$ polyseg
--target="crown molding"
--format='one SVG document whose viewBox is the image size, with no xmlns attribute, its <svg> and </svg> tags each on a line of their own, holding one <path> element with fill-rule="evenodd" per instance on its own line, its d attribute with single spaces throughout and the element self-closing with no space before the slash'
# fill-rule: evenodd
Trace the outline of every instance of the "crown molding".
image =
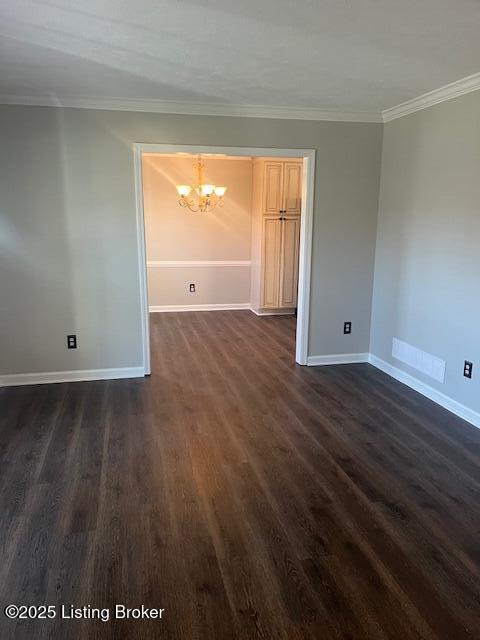
<svg viewBox="0 0 480 640">
<path fill-rule="evenodd" d="M 451 99 L 480 89 L 480 72 L 451 83 L 432 91 L 428 92 L 417 97 L 385 110 L 382 112 L 383 122 L 387 123 L 393 120 Z"/>
<path fill-rule="evenodd" d="M 279 119 L 291 119 L 325 121 L 359 122 L 382 123 L 382 113 L 373 111 L 355 111 L 331 109 L 237 104 L 201 103 L 146 99 L 100 98 L 49 96 L 24 96 L 0 95 L 0 104 L 79 108 L 121 111 L 125 111 L 188 115 L 244 117 Z"/>
<path fill-rule="evenodd" d="M 454 98 L 480 89 L 480 73 L 476 73 L 382 111 L 364 111 L 259 105 L 208 103 L 145 99 L 103 98 L 56 96 L 24 96 L 0 95 L 0 104 L 15 105 L 59 107 L 154 113 L 208 116 L 219 116 L 322 121 L 385 123 Z"/>
</svg>

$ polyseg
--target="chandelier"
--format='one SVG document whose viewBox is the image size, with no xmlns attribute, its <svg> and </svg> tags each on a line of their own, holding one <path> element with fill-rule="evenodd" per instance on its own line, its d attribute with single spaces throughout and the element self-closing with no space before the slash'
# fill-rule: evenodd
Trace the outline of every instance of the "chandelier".
<svg viewBox="0 0 480 640">
<path fill-rule="evenodd" d="M 211 212 L 218 206 L 224 206 L 223 197 L 227 189 L 225 186 L 217 186 L 203 182 L 203 171 L 205 167 L 201 160 L 200 154 L 195 165 L 197 173 L 196 182 L 193 186 L 187 185 L 177 185 L 176 188 L 180 197 L 179 201 L 179 205 L 188 209 L 193 212 Z"/>
</svg>

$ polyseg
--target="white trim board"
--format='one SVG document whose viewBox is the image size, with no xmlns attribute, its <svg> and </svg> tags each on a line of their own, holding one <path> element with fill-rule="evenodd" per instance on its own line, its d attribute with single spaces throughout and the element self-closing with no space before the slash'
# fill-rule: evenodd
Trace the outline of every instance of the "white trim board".
<svg viewBox="0 0 480 640">
<path fill-rule="evenodd" d="M 185 260 L 183 261 L 179 260 L 175 261 L 157 260 L 147 260 L 147 267 L 152 268 L 198 268 L 221 267 L 251 267 L 251 260 L 227 261 L 229 260 L 221 261 L 203 261 Z"/>
<path fill-rule="evenodd" d="M 369 353 L 354 353 L 352 354 L 336 354 L 317 356 L 309 356 L 307 359 L 307 366 L 320 366 L 342 364 L 365 363 L 369 361 Z"/>
<path fill-rule="evenodd" d="M 295 308 L 277 309 L 257 309 L 251 306 L 250 309 L 255 315 L 260 316 L 269 316 L 290 315 L 294 315 L 295 311 Z"/>
<path fill-rule="evenodd" d="M 307 365 L 310 304 L 310 289 L 312 254 L 314 197 L 315 179 L 315 163 L 316 153 L 314 149 L 285 149 L 254 147 L 225 147 L 198 145 L 182 145 L 155 143 L 134 143 L 134 167 L 136 203 L 138 258 L 138 273 L 140 288 L 140 308 L 142 320 L 142 342 L 145 373 L 150 373 L 150 348 L 147 279 L 147 269 L 145 239 L 142 166 L 142 155 L 155 153 L 162 154 L 182 153 L 197 154 L 223 154 L 242 157 L 298 158 L 303 160 L 302 207 L 300 221 L 300 241 L 295 359 L 298 364 Z"/>
<path fill-rule="evenodd" d="M 254 159 L 258 157 L 271 159 L 282 158 L 309 159 L 314 153 L 315 149 L 295 148 L 284 149 L 265 147 L 219 146 L 157 143 L 134 143 L 135 150 L 146 155 L 159 154 L 164 155 L 186 153 L 190 155 L 208 155 L 208 154 L 244 157 L 249 156 Z"/>
<path fill-rule="evenodd" d="M 232 310 L 250 310 L 250 303 L 234 303 L 228 304 L 206 304 L 176 305 L 153 305 L 149 307 L 149 312 L 152 313 L 175 312 L 184 312 L 207 311 Z"/>
<path fill-rule="evenodd" d="M 149 99 L 105 98 L 97 98 L 82 96 L 56 96 L 0 95 L 0 104 L 75 108 L 155 113 L 208 116 L 218 116 L 325 121 L 362 122 L 382 123 L 382 114 L 377 111 L 330 109 L 314 107 L 295 107 L 260 105 L 176 101 Z"/>
<path fill-rule="evenodd" d="M 480 89 L 480 73 L 476 73 L 419 96 L 387 109 L 382 112 L 383 123 L 386 123 L 404 116 L 454 98 Z"/>
<path fill-rule="evenodd" d="M 118 379 L 144 377 L 145 372 L 143 367 L 128 367 L 126 368 L 117 368 L 86 370 L 48 372 L 31 373 L 4 375 L 0 375 L 0 387 L 59 383 L 68 382 L 73 382 Z"/>
<path fill-rule="evenodd" d="M 463 419 L 480 429 L 480 413 L 469 408 L 409 374 L 370 353 L 368 362 L 388 375 L 409 387 Z"/>
<path fill-rule="evenodd" d="M 319 356 L 309 356 L 306 363 L 310 366 L 315 366 L 360 363 L 368 363 L 382 371 L 391 377 L 402 383 L 468 422 L 474 426 L 480 428 L 480 413 L 475 411 L 453 399 L 411 375 L 370 353 L 361 353 L 357 354 L 338 354 Z"/>
<path fill-rule="evenodd" d="M 332 109 L 316 107 L 294 107 L 262 105 L 193 102 L 145 99 L 132 99 L 115 97 L 105 98 L 82 96 L 52 96 L 0 95 L 0 104 L 13 105 L 57 107 L 171 114 L 207 116 L 216 116 L 303 120 L 378 123 L 385 123 L 408 114 L 424 109 L 439 103 L 480 89 L 480 72 L 448 84 L 426 93 L 383 110 Z"/>
<path fill-rule="evenodd" d="M 254 158 L 247 156 L 237 156 L 233 157 L 222 153 L 220 154 L 208 154 L 202 153 L 202 158 L 210 160 L 233 161 L 245 161 L 252 162 Z M 183 153 L 178 153 L 162 154 L 163 158 L 196 160 L 199 156 L 196 154 L 187 153 L 181 152 Z M 145 153 L 144 156 L 148 157 L 156 154 L 151 154 Z"/>
<path fill-rule="evenodd" d="M 148 301 L 147 268 L 146 263 L 147 259 L 143 194 L 142 159 L 141 154 L 134 145 L 134 169 L 135 191 L 136 217 L 137 244 L 138 256 L 138 277 L 140 297 L 139 302 L 141 318 L 141 330 L 144 374 L 148 376 L 151 372 L 150 337 L 150 331 L 148 315 Z"/>
</svg>

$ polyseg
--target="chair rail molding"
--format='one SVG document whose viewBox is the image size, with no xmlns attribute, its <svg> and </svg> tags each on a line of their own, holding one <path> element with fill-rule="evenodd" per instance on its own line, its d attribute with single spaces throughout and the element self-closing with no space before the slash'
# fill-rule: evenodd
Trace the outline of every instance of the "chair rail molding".
<svg viewBox="0 0 480 640">
<path fill-rule="evenodd" d="M 147 260 L 147 268 L 199 268 L 222 267 L 251 267 L 251 260 L 240 260 L 236 261 L 232 260 L 203 260 L 199 261 L 191 260 Z"/>
</svg>

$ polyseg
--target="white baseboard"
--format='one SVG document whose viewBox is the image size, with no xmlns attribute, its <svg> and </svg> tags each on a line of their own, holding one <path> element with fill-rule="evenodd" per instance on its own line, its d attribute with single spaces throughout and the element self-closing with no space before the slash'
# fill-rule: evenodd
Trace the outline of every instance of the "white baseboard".
<svg viewBox="0 0 480 640">
<path fill-rule="evenodd" d="M 163 312 L 181 312 L 204 311 L 227 310 L 233 310 L 250 309 L 250 303 L 233 303 L 231 304 L 210 304 L 172 305 L 150 306 L 148 310 L 152 313 Z"/>
<path fill-rule="evenodd" d="M 480 428 L 480 413 L 473 410 L 430 386 L 411 375 L 372 354 L 366 353 L 361 353 L 357 354 L 339 354 L 319 356 L 309 356 L 307 359 L 307 366 L 316 366 L 340 364 L 347 364 L 368 362 L 388 375 L 418 392 L 476 427 Z"/>
<path fill-rule="evenodd" d="M 307 359 L 307 366 L 318 366 L 339 364 L 343 364 L 364 363 L 369 361 L 369 353 L 354 353 L 352 354 L 337 354 L 318 356 L 309 356 Z"/>
<path fill-rule="evenodd" d="M 250 303 L 227 303 L 225 304 L 208 304 L 198 305 L 194 304 L 188 305 L 153 305 L 149 307 L 149 313 L 177 312 L 208 311 L 225 310 L 243 310 L 248 309 L 258 316 L 281 315 L 294 315 L 294 309 L 279 309 L 265 310 L 253 308 Z"/>
<path fill-rule="evenodd" d="M 430 386 L 411 375 L 370 353 L 369 359 L 369 363 L 400 382 L 408 386 L 463 419 L 480 429 L 480 414 Z"/>
<path fill-rule="evenodd" d="M 145 373 L 143 367 L 128 367 L 124 368 L 117 368 L 86 370 L 31 373 L 4 375 L 0 375 L 0 387 L 5 386 L 16 386 L 46 384 L 69 382 L 75 382 L 97 380 L 118 379 L 129 378 L 144 377 Z"/>
<path fill-rule="evenodd" d="M 295 311 L 294 309 L 258 309 L 251 307 L 249 307 L 252 312 L 258 316 L 284 315 L 294 315 Z"/>
</svg>

